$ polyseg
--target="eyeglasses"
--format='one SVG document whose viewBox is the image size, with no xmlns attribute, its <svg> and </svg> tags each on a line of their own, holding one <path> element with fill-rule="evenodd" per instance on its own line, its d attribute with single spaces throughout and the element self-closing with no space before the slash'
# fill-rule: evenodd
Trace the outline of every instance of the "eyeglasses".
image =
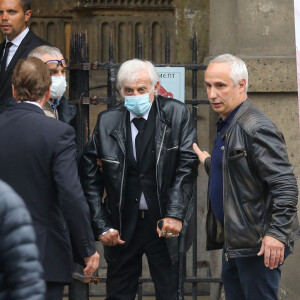
<svg viewBox="0 0 300 300">
<path fill-rule="evenodd" d="M 68 63 L 67 59 L 63 59 L 61 60 L 50 60 L 45 62 L 45 63 L 48 67 L 50 69 L 57 69 L 60 65 L 64 68 L 67 68 L 68 67 Z"/>
</svg>

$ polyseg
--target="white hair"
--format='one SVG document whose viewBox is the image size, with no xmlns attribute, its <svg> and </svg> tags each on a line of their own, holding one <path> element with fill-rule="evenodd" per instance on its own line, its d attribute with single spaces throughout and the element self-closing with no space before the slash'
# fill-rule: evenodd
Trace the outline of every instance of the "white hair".
<svg viewBox="0 0 300 300">
<path fill-rule="evenodd" d="M 230 67 L 231 71 L 230 74 L 230 78 L 232 79 L 235 86 L 243 79 L 245 79 L 246 83 L 245 88 L 245 92 L 247 92 L 248 88 L 248 73 L 247 68 L 245 62 L 241 59 L 237 57 L 230 54 L 223 54 L 216 57 L 209 62 L 208 66 L 213 63 L 228 63 Z"/>
<path fill-rule="evenodd" d="M 141 72 L 147 72 L 153 89 L 159 80 L 160 82 L 160 78 L 158 73 L 155 68 L 155 67 L 150 61 L 137 59 L 133 59 L 127 61 L 122 64 L 118 72 L 117 79 L 117 87 L 120 91 L 123 97 L 123 88 L 125 84 L 131 84 L 136 82 Z"/>
<path fill-rule="evenodd" d="M 42 56 L 45 54 L 52 55 L 50 56 L 58 57 L 63 56 L 61 52 L 58 48 L 51 46 L 43 45 L 45 46 L 40 46 L 34 49 L 29 52 L 28 57 L 36 57 L 40 59 L 42 59 Z"/>
</svg>

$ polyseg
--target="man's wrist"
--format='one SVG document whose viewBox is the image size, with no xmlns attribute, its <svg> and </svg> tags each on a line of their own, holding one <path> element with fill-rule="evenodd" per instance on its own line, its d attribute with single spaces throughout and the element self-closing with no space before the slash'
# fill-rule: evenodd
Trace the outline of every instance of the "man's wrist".
<svg viewBox="0 0 300 300">
<path fill-rule="evenodd" d="M 100 235 L 106 235 L 110 230 L 110 232 L 114 232 L 114 229 L 112 228 L 109 229 L 101 233 Z"/>
</svg>

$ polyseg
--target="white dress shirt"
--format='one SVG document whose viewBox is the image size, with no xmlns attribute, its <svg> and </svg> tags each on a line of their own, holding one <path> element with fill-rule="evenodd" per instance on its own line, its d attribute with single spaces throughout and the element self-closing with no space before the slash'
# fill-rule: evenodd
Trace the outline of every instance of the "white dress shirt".
<svg viewBox="0 0 300 300">
<path fill-rule="evenodd" d="M 15 54 L 18 48 L 22 41 L 25 37 L 29 31 L 29 29 L 28 27 L 15 38 L 11 41 L 12 45 L 9 49 L 6 65 L 6 69 Z M 6 39 L 6 44 L 8 41 L 6 37 Z M 3 50 L 3 54 L 4 56 L 4 52 Z"/>
<path fill-rule="evenodd" d="M 37 106 L 43 110 L 41 105 L 38 103 L 34 101 L 24 101 L 22 102 L 32 104 Z M 18 103 L 20 103 L 19 101 Z"/>
<path fill-rule="evenodd" d="M 136 157 L 136 153 L 135 140 L 138 133 L 138 129 L 137 129 L 132 121 L 135 118 L 140 118 L 131 112 L 130 113 L 130 119 L 131 129 L 132 141 L 134 158 L 137 159 Z M 139 204 L 139 209 L 142 210 L 148 210 L 148 207 L 145 198 L 144 193 L 142 192 Z M 149 115 L 150 109 L 146 114 L 141 117 L 145 119 L 146 120 L 147 120 Z"/>
</svg>

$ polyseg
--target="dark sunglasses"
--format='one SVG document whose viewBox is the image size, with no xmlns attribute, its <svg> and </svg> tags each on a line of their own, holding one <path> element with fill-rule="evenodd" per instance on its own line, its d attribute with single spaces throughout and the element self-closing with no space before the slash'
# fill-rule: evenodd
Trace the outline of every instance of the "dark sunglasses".
<svg viewBox="0 0 300 300">
<path fill-rule="evenodd" d="M 68 63 L 67 59 L 63 59 L 61 60 L 50 60 L 45 62 L 45 63 L 48 67 L 50 69 L 57 69 L 60 65 L 64 68 L 67 68 L 68 67 Z"/>
</svg>

